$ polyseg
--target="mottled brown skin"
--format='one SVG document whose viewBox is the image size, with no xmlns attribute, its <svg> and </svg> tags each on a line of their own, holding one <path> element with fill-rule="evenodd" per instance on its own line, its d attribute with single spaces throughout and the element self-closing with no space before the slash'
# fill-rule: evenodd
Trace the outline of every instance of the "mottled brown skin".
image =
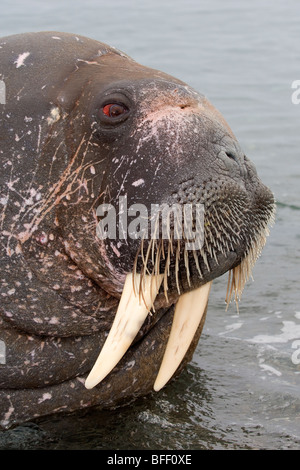
<svg viewBox="0 0 300 470">
<path fill-rule="evenodd" d="M 6 343 L 6 364 L 0 364 L 0 427 L 6 428 L 39 416 L 96 405 L 111 407 L 151 391 L 167 341 L 178 294 L 173 269 L 170 274 L 168 302 L 163 292 L 158 296 L 155 314 L 147 318 L 133 345 L 111 374 L 93 390 L 84 389 L 84 380 L 95 360 L 113 321 L 126 274 L 132 270 L 140 240 L 102 241 L 96 236 L 97 206 L 105 201 L 116 205 L 119 195 L 127 194 L 128 204 L 142 203 L 150 208 L 151 203 L 202 202 L 207 213 L 206 242 L 203 253 L 198 253 L 201 277 L 191 254 L 189 284 L 183 260 L 180 264 L 179 281 L 181 292 L 193 289 L 237 266 L 249 251 L 250 243 L 266 225 L 273 210 L 273 195 L 260 181 L 253 166 L 244 155 L 226 122 L 205 98 L 180 81 L 161 72 L 141 66 L 122 53 L 102 43 L 70 34 L 46 32 L 12 36 L 0 39 L 0 79 L 6 83 L 6 105 L 0 104 L 1 119 L 0 142 L 1 173 L 0 178 L 1 225 L 0 296 L 0 340 Z M 128 110 L 116 120 L 103 114 L 104 105 L 111 102 L 123 104 Z M 190 359 L 201 333 L 204 319 L 182 366 Z M 216 213 L 226 218 L 226 226 L 220 221 L 216 232 Z"/>
</svg>

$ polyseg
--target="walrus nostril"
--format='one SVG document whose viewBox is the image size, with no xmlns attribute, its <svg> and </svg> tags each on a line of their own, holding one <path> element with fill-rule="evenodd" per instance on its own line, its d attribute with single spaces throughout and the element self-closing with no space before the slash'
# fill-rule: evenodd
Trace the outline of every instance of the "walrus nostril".
<svg viewBox="0 0 300 470">
<path fill-rule="evenodd" d="M 224 152 L 226 156 L 225 158 L 228 157 L 227 161 L 228 163 L 228 159 L 232 160 L 238 165 L 240 172 L 240 174 L 244 179 L 247 175 L 247 167 L 245 164 L 245 155 L 242 153 L 238 151 L 237 152 L 230 150 L 228 150 Z"/>
<path fill-rule="evenodd" d="M 234 153 L 230 151 L 226 151 L 225 153 L 229 158 L 234 160 L 234 161 L 238 162 L 238 157 Z"/>
</svg>

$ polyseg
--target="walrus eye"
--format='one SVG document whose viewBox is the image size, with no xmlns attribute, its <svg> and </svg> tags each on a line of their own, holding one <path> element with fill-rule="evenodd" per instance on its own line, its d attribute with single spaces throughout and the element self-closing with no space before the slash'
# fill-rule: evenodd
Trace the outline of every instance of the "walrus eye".
<svg viewBox="0 0 300 470">
<path fill-rule="evenodd" d="M 120 116 L 125 114 L 128 113 L 129 110 L 128 109 L 125 105 L 116 103 L 112 103 L 105 105 L 102 109 L 103 113 L 107 116 L 114 119 L 120 117 Z"/>
</svg>

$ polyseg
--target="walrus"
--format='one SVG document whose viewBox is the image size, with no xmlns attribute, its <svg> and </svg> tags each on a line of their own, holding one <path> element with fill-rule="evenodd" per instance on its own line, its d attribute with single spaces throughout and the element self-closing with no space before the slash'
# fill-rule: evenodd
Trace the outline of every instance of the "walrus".
<svg viewBox="0 0 300 470">
<path fill-rule="evenodd" d="M 112 408 L 163 387 L 182 370 L 191 358 L 203 328 L 211 284 L 214 279 L 229 271 L 226 303 L 233 297 L 238 302 L 245 283 L 265 243 L 274 215 L 275 202 L 272 192 L 260 180 L 253 164 L 245 155 L 227 122 L 205 97 L 180 80 L 162 72 L 141 65 L 119 50 L 97 41 L 73 34 L 54 32 L 39 32 L 14 35 L 0 39 L 0 79 L 2 84 L 0 149 L 1 163 L 1 271 L 0 340 L 2 355 L 0 363 L 0 426 L 4 429 L 49 414 L 73 411 L 92 406 Z M 172 209 L 163 214 L 162 208 Z"/>
</svg>

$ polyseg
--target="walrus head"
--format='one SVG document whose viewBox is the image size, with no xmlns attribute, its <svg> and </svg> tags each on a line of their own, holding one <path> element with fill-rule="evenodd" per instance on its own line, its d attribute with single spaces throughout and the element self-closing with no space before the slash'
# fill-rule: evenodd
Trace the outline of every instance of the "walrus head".
<svg viewBox="0 0 300 470">
<path fill-rule="evenodd" d="M 101 402 L 101 381 L 116 394 L 115 400 L 110 397 L 104 404 L 117 402 L 120 388 L 114 385 L 121 381 L 128 396 L 146 393 L 151 385 L 158 391 L 188 359 L 198 340 L 204 320 L 211 282 L 226 272 L 230 272 L 226 301 L 230 301 L 233 293 L 237 301 L 265 242 L 275 205 L 272 193 L 260 180 L 253 165 L 245 155 L 227 123 L 206 98 L 181 81 L 161 72 L 140 65 L 124 54 L 98 42 L 60 33 L 38 33 L 41 55 L 36 50 L 34 34 L 13 37 L 14 50 L 33 50 L 31 68 L 23 66 L 22 89 L 18 95 L 19 126 L 24 126 L 24 115 L 35 119 L 35 141 L 30 133 L 18 148 L 16 140 L 11 145 L 15 156 L 23 153 L 24 179 L 18 190 L 28 201 L 16 209 L 13 199 L 10 220 L 5 216 L 7 243 L 4 256 L 11 263 L 15 255 L 14 272 L 21 269 L 16 260 L 22 258 L 27 277 L 14 286 L 15 293 L 27 301 L 25 308 L 6 303 L 2 317 L 20 331 L 43 338 L 76 338 L 77 344 L 71 352 L 75 355 L 80 349 L 80 366 L 65 367 L 65 359 L 59 358 L 48 378 L 44 373 L 27 384 L 19 378 L 14 388 L 32 388 L 59 384 L 78 376 L 87 377 L 85 384 L 96 399 L 79 400 L 73 408 Z M 36 76 L 35 97 L 29 79 L 35 68 Z M 44 287 L 38 294 L 32 283 L 32 277 Z M 42 308 L 37 316 L 37 304 L 32 297 L 39 297 Z M 140 370 L 141 355 L 147 363 L 145 370 Z M 5 112 L 16 105 L 11 97 Z M 125 387 L 124 368 L 131 378 Z M 3 186 L 14 179 L 9 172 Z M 47 63 L 50 58 L 55 65 L 54 72 Z M 24 163 L 24 156 L 29 154 L 32 161 Z M 28 317 L 28 304 L 35 315 Z M 12 70 L 19 81 L 20 70 Z M 12 293 L 12 281 L 7 281 L 8 288 Z M 101 348 L 100 355 L 90 370 Z"/>
</svg>

